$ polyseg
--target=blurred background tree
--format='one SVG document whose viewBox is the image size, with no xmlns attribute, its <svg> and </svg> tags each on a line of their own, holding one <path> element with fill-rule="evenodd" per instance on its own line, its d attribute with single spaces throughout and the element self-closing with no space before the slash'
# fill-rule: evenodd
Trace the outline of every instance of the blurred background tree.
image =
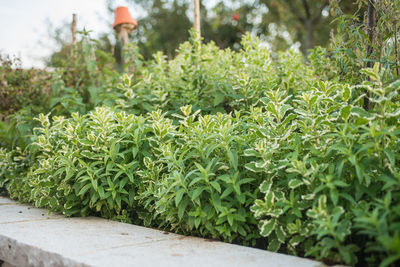
<svg viewBox="0 0 400 267">
<path fill-rule="evenodd" d="M 134 40 L 136 41 L 142 54 L 146 58 L 148 58 L 157 51 L 163 51 L 168 56 L 173 58 L 175 50 L 179 45 L 179 44 L 187 40 L 189 36 L 188 30 L 192 25 L 192 24 L 187 15 L 190 11 L 189 8 L 188 1 L 181 1 L 177 0 L 169 1 L 158 0 L 150 1 L 140 1 L 131 1 L 136 3 L 135 4 L 140 5 L 148 12 L 146 16 L 139 21 L 139 26 L 136 33 L 132 35 Z"/>
<path fill-rule="evenodd" d="M 278 35 L 271 40 L 274 47 L 286 48 L 291 45 L 290 40 L 292 43 L 299 42 L 301 51 L 306 54 L 308 50 L 317 45 L 325 46 L 329 39 L 330 30 L 334 28 L 333 22 L 335 18 L 330 11 L 330 0 L 258 0 L 256 5 L 262 6 L 269 11 L 262 17 L 262 21 L 259 24 L 258 33 L 269 36 Z M 356 1 L 348 0 L 337 1 L 343 11 L 348 14 L 354 13 L 357 8 Z M 277 31 L 285 34 L 291 38 L 282 38 L 282 34 L 277 34 Z"/>
<path fill-rule="evenodd" d="M 336 28 L 333 24 L 335 17 L 330 13 L 330 0 L 217 0 L 217 1 L 201 1 L 201 18 L 202 36 L 205 42 L 213 41 L 221 48 L 239 49 L 241 36 L 247 31 L 258 36 L 268 44 L 274 51 L 285 50 L 290 47 L 297 47 L 305 54 L 310 49 L 317 45 L 326 46 L 329 39 L 331 29 Z M 135 33 L 131 35 L 131 39 L 137 43 L 140 52 L 146 60 L 158 51 L 162 51 L 169 57 L 173 57 L 180 43 L 188 40 L 189 35 L 188 31 L 192 26 L 193 10 L 192 1 L 182 0 L 126 0 L 127 6 L 132 10 L 140 10 L 140 15 L 137 19 L 139 26 Z M 55 28 L 53 34 L 54 38 L 59 44 L 60 49 L 53 54 L 48 65 L 53 66 L 58 66 L 66 55 L 70 54 L 69 42 L 65 42 L 66 38 L 62 38 L 62 28 L 70 30 L 64 23 L 63 27 Z M 117 6 L 113 0 L 107 0 L 106 4 L 109 12 L 110 32 L 101 34 L 99 40 L 103 50 L 112 52 L 112 30 L 111 26 L 114 10 Z M 349 0 L 334 0 L 335 4 L 339 6 L 344 13 L 351 14 L 357 10 L 357 1 Z"/>
<path fill-rule="evenodd" d="M 259 36 L 264 40 L 275 50 L 284 50 L 296 44 L 304 54 L 310 49 L 317 45 L 325 46 L 329 39 L 330 30 L 334 28 L 333 22 L 335 18 L 330 13 L 330 0 L 243 0 L 239 1 L 227 0 L 202 1 L 201 18 L 202 36 L 205 42 L 213 41 L 221 48 L 230 47 L 234 49 L 240 48 L 241 35 L 247 31 Z M 164 51 L 166 55 L 172 56 L 179 43 L 188 39 L 188 29 L 192 24 L 192 1 L 172 0 L 127 0 L 133 6 L 139 6 L 148 13 L 139 22 L 140 28 L 133 38 L 138 42 L 141 51 L 146 59 L 158 50 Z M 358 8 L 357 1 L 349 0 L 334 1 L 345 14 L 353 14 Z"/>
</svg>

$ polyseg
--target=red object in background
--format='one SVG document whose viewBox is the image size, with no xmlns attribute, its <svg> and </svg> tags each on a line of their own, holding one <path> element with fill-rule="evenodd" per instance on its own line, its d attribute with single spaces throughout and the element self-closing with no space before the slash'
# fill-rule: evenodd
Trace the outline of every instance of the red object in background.
<svg viewBox="0 0 400 267">
<path fill-rule="evenodd" d="M 234 13 L 232 17 L 233 20 L 238 21 L 240 19 L 240 15 L 238 13 Z"/>
<path fill-rule="evenodd" d="M 135 28 L 136 28 L 138 24 L 137 23 L 132 17 L 130 14 L 128 7 L 119 6 L 115 11 L 115 20 L 113 24 L 113 28 L 114 28 L 118 25 L 123 24 L 131 24 L 135 26 Z"/>
</svg>

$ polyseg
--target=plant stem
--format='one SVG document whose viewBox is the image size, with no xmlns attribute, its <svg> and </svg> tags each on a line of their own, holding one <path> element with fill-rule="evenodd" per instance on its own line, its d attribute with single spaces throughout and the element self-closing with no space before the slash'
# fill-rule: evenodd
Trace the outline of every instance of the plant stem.
<svg viewBox="0 0 400 267">
<path fill-rule="evenodd" d="M 374 35 L 375 31 L 376 17 L 375 0 L 369 0 L 368 3 L 368 20 L 367 29 L 369 40 L 366 51 L 366 58 L 368 59 L 367 66 L 368 68 L 372 68 L 373 66 L 371 59 L 371 57 L 373 53 Z M 370 92 L 366 91 L 366 95 L 364 99 L 364 109 L 366 110 L 371 110 Z"/>
<path fill-rule="evenodd" d="M 395 22 L 394 32 L 395 36 L 395 54 L 396 68 L 396 72 L 398 78 L 399 76 L 399 65 L 398 50 L 397 37 L 398 39 L 397 32 L 397 19 Z"/>
</svg>

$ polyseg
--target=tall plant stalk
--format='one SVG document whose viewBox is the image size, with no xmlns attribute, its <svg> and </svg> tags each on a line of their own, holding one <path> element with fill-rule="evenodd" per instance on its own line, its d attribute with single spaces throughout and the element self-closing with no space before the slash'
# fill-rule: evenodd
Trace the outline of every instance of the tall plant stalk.
<svg viewBox="0 0 400 267">
<path fill-rule="evenodd" d="M 394 33 L 395 37 L 394 42 L 395 48 L 394 46 L 395 52 L 395 59 L 396 65 L 395 63 L 396 69 L 396 73 L 398 78 L 399 76 L 399 66 L 398 49 L 398 42 L 397 38 L 398 40 L 397 25 L 397 19 L 395 22 Z"/>
<path fill-rule="evenodd" d="M 371 61 L 371 57 L 373 53 L 374 47 L 373 49 L 375 31 L 376 21 L 376 17 L 375 0 L 369 0 L 368 3 L 368 14 L 367 31 L 369 40 L 366 51 L 366 58 L 368 59 L 367 63 L 367 67 L 369 68 L 373 67 L 373 62 Z M 370 110 L 372 106 L 371 104 L 370 97 L 370 92 L 367 91 L 364 100 L 364 109 L 366 110 Z"/>
</svg>

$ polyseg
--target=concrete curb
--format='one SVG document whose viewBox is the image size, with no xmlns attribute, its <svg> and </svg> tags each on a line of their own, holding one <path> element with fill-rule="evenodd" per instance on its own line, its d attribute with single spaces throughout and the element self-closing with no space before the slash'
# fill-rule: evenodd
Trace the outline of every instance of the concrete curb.
<svg viewBox="0 0 400 267">
<path fill-rule="evenodd" d="M 268 266 L 275 267 L 282 266 L 311 267 L 324 266 L 321 263 L 307 259 L 251 248 L 219 242 L 215 242 L 200 238 L 188 237 L 134 225 L 116 222 L 94 217 L 82 218 L 66 218 L 60 215 L 48 215 L 47 210 L 35 208 L 28 205 L 19 204 L 4 197 L 0 197 L 0 259 L 11 265 L 20 266 L 157 266 L 221 266 Z"/>
</svg>

